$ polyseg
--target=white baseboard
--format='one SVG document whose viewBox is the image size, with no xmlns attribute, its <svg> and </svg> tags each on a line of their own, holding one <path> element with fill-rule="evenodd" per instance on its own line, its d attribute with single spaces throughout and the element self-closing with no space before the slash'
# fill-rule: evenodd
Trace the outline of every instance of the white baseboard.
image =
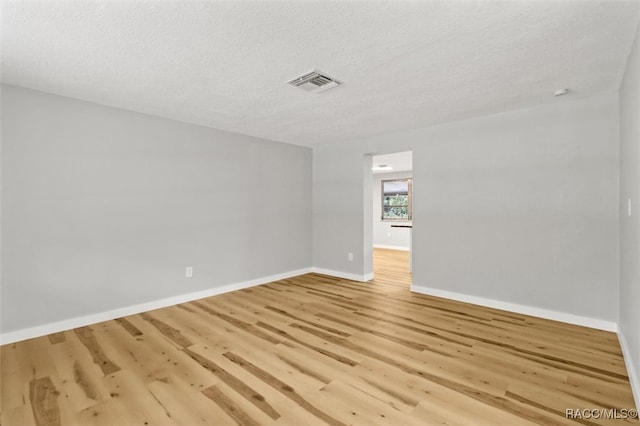
<svg viewBox="0 0 640 426">
<path fill-rule="evenodd" d="M 623 353 L 625 364 L 635 401 L 636 409 L 640 408 L 640 381 L 635 366 L 633 362 L 633 358 L 628 346 L 624 333 L 623 333 L 621 329 L 618 333 L 619 342 Z"/>
<path fill-rule="evenodd" d="M 411 291 L 419 293 L 479 305 L 502 310 L 533 316 L 587 327 L 614 332 L 618 332 L 618 327 L 616 322 L 586 317 L 540 308 L 469 295 L 416 285 L 411 284 Z"/>
<path fill-rule="evenodd" d="M 410 251 L 409 247 L 390 245 L 384 245 L 374 244 L 373 248 L 385 249 L 403 251 Z"/>
<path fill-rule="evenodd" d="M 327 275 L 350 280 L 355 281 L 365 282 L 373 279 L 373 273 L 362 275 L 353 274 L 339 271 L 332 270 L 321 268 L 313 267 L 312 272 L 320 274 Z"/>
<path fill-rule="evenodd" d="M 74 318 L 0 334 L 0 345 L 2 345 L 76 328 L 131 315 L 205 298 L 225 293 L 252 287 L 312 272 L 312 268 L 305 268 L 274 275 L 208 289 L 134 305 L 84 316 Z"/>
</svg>

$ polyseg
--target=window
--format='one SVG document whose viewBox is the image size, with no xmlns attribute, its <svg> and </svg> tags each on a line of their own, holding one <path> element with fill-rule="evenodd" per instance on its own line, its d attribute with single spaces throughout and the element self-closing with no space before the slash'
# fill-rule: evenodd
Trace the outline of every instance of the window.
<svg viewBox="0 0 640 426">
<path fill-rule="evenodd" d="M 381 182 L 382 196 L 382 211 L 381 220 L 385 221 L 402 220 L 407 221 L 412 219 L 412 178 L 404 179 L 384 180 Z"/>
</svg>

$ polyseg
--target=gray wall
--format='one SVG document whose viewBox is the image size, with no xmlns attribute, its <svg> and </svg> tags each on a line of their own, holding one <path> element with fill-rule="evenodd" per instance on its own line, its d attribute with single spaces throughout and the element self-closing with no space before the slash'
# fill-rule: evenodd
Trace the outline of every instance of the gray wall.
<svg viewBox="0 0 640 426">
<path fill-rule="evenodd" d="M 3 327 L 2 302 L 3 304 L 2 292 L 3 294 L 2 275 L 3 266 L 2 259 L 2 204 L 3 206 L 2 197 L 2 152 L 3 152 L 2 145 L 2 134 L 3 122 L 1 113 L 2 109 L 2 105 L 0 101 L 0 334 L 2 333 Z M 3 87 L 0 83 L 0 100 L 2 97 Z M 0 356 L 0 364 L 1 362 L 1 354 Z"/>
<path fill-rule="evenodd" d="M 605 93 L 591 98 L 557 98 L 542 106 L 372 138 L 346 145 L 339 144 L 314 149 L 314 266 L 357 274 L 369 273 L 357 262 L 347 262 L 345 252 L 356 250 L 363 236 L 357 224 L 366 213 L 361 202 L 363 192 L 371 191 L 366 185 L 361 166 L 364 155 L 413 150 L 414 202 L 414 284 L 427 287 L 611 321 L 618 320 L 618 180 L 619 146 L 617 93 Z M 367 255 L 363 252 L 356 252 L 356 257 Z"/>
<path fill-rule="evenodd" d="M 620 202 L 620 307 L 619 327 L 626 341 L 631 358 L 627 363 L 631 363 L 636 375 L 640 372 L 640 308 L 638 304 L 640 300 L 640 31 L 635 40 L 620 90 Z M 632 217 L 627 216 L 627 198 L 632 198 Z M 636 400 L 640 400 L 640 396 L 636 394 Z"/>
<path fill-rule="evenodd" d="M 371 172 L 372 157 L 357 150 L 336 150 L 326 147 L 320 147 L 313 151 L 313 265 L 316 267 L 360 276 L 372 273 L 372 256 L 373 242 L 371 224 L 373 219 L 372 210 L 372 190 L 373 180 Z M 354 261 L 348 261 L 348 253 L 354 253 Z M 366 182 L 368 191 L 363 191 Z"/>
<path fill-rule="evenodd" d="M 312 154 L 310 149 L 210 129 L 10 86 L 2 86 L 2 331 L 6 332 L 304 268 L 311 267 L 311 176 Z M 185 279 L 185 266 L 194 266 L 194 278 Z"/>
<path fill-rule="evenodd" d="M 381 189 L 381 182 L 384 180 L 406 178 L 412 178 L 412 172 L 395 172 L 393 173 L 382 173 L 373 175 L 373 189 L 372 193 L 373 197 L 373 240 L 374 246 L 386 246 L 406 249 L 410 249 L 410 230 L 406 228 L 392 228 L 391 224 L 400 225 L 407 225 L 412 223 L 409 221 L 381 221 L 382 208 L 381 205 L 382 200 Z"/>
</svg>

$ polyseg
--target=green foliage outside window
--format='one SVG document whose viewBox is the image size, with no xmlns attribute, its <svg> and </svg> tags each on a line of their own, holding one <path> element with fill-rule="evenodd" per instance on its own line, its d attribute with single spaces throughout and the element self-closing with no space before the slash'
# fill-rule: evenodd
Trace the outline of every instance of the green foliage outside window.
<svg viewBox="0 0 640 426">
<path fill-rule="evenodd" d="M 396 179 L 394 180 L 386 180 L 382 181 L 382 220 L 411 220 L 412 217 L 411 206 L 412 179 Z"/>
</svg>

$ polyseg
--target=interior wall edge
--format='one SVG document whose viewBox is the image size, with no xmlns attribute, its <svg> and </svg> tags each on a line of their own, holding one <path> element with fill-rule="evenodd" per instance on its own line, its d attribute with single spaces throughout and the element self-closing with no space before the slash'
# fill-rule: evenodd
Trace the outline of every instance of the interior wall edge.
<svg viewBox="0 0 640 426">
<path fill-rule="evenodd" d="M 635 402 L 636 407 L 640 407 L 640 379 L 634 365 L 632 361 L 632 355 L 628 344 L 623 331 L 621 329 L 617 334 L 618 338 L 623 354 L 624 361 Z"/>
<path fill-rule="evenodd" d="M 410 251 L 410 249 L 408 247 L 392 245 L 388 245 L 374 244 L 374 248 L 384 249 L 391 250 L 406 251 Z"/>
<path fill-rule="evenodd" d="M 315 273 L 340 278 L 346 279 L 354 281 L 365 282 L 373 279 L 374 275 L 373 273 L 367 274 L 362 274 L 362 275 L 345 272 L 323 268 L 313 267 L 311 272 Z"/>
<path fill-rule="evenodd" d="M 533 306 L 524 305 L 454 292 L 412 284 L 411 291 L 422 294 L 449 299 L 502 310 L 531 316 L 546 319 L 612 332 L 618 332 L 619 328 L 617 322 L 600 319 L 576 315 L 568 313 L 550 310 Z"/>
<path fill-rule="evenodd" d="M 0 333 L 0 345 L 4 345 L 68 330 L 79 327 L 86 326 L 123 317 L 192 301 L 269 283 L 280 280 L 294 277 L 312 272 L 310 267 L 241 282 L 229 284 L 213 288 L 184 294 L 142 303 L 89 315 L 77 317 L 55 322 L 2 333 Z"/>
</svg>

